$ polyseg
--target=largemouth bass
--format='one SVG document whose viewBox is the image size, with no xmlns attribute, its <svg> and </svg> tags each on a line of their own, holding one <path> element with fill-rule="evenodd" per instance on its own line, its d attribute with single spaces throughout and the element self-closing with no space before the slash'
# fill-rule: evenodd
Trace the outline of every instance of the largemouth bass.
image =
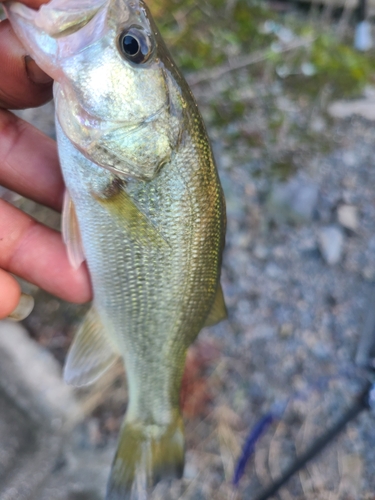
<svg viewBox="0 0 375 500">
<path fill-rule="evenodd" d="M 5 3 L 7 14 L 17 34 L 41 68 L 54 78 L 57 138 L 60 159 L 67 190 L 64 204 L 62 230 L 71 263 L 77 267 L 86 259 L 92 281 L 94 296 L 93 306 L 77 333 L 67 358 L 64 374 L 67 382 L 77 385 L 88 384 L 101 375 L 119 356 L 123 357 L 128 381 L 129 403 L 108 485 L 107 500 L 129 499 L 141 478 L 149 486 L 166 477 L 181 477 L 184 463 L 183 425 L 179 404 L 179 394 L 187 350 L 202 328 L 223 319 L 226 314 L 219 278 L 225 231 L 225 203 L 206 131 L 192 93 L 168 52 L 148 9 L 142 0 L 53 0 L 36 11 L 14 2 Z"/>
</svg>

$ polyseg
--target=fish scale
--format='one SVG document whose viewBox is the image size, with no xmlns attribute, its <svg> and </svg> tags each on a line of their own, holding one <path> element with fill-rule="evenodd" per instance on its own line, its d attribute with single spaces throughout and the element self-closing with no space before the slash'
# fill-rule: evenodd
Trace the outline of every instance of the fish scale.
<svg viewBox="0 0 375 500">
<path fill-rule="evenodd" d="M 128 406 L 108 485 L 106 500 L 129 500 L 137 497 L 135 491 L 140 482 L 146 489 L 165 477 L 182 477 L 184 458 L 183 424 L 179 404 L 179 394 L 187 349 L 204 325 L 216 323 L 227 315 L 219 281 L 225 230 L 225 202 L 205 127 L 192 94 L 169 54 L 146 6 L 141 0 L 53 0 L 36 12 L 19 4 L 5 3 L 5 8 L 16 33 L 39 65 L 56 80 L 54 88 L 58 150 L 67 191 L 65 198 L 63 217 L 63 236 L 72 265 L 77 266 L 86 259 L 92 282 L 94 297 L 93 306 L 77 332 L 66 361 L 64 375 L 69 384 L 82 385 L 93 382 L 120 356 L 124 359 L 129 395 Z M 130 38 L 137 51 L 129 52 L 124 37 Z"/>
</svg>

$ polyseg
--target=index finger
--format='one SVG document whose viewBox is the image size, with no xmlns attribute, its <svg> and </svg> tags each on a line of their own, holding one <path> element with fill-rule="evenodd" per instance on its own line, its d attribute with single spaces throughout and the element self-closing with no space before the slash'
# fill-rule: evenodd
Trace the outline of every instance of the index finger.
<svg viewBox="0 0 375 500">
<path fill-rule="evenodd" d="M 8 111 L 0 109 L 0 185 L 12 190 L 39 203 L 50 207 L 58 211 L 61 210 L 64 186 L 58 158 L 56 142 L 46 136 L 34 127 Z"/>
<path fill-rule="evenodd" d="M 70 264 L 65 247 L 60 233 L 40 224 L 31 217 L 4 201 L 0 199 L 0 268 L 33 283 L 65 300 L 81 303 L 90 300 L 91 294 L 90 282 L 86 266 L 82 265 L 79 269 L 74 269 Z"/>
</svg>

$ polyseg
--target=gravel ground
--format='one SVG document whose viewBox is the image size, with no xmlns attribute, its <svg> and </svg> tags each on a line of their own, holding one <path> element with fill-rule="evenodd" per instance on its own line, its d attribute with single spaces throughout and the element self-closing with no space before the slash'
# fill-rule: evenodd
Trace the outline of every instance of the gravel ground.
<svg viewBox="0 0 375 500">
<path fill-rule="evenodd" d="M 250 147 L 248 160 L 238 164 L 236 145 L 224 132 L 212 128 L 213 142 L 227 199 L 228 217 L 227 243 L 224 258 L 222 281 L 229 312 L 229 320 L 204 331 L 190 356 L 185 391 L 187 419 L 187 455 L 186 478 L 172 487 L 171 498 L 228 498 L 234 465 L 248 431 L 277 402 L 288 401 L 287 408 L 280 422 L 272 426 L 261 440 L 240 484 L 238 498 L 252 498 L 262 485 L 277 477 L 286 465 L 344 411 L 359 389 L 361 380 L 353 365 L 359 337 L 369 303 L 375 275 L 375 170 L 372 163 L 375 135 L 372 123 L 356 117 L 328 125 L 324 131 L 332 140 L 331 151 L 308 156 L 301 154 L 296 173 L 284 181 L 253 173 L 268 167 L 265 161 Z M 346 432 L 303 472 L 293 478 L 280 494 L 282 498 L 356 498 L 372 498 L 375 485 L 373 470 L 375 439 L 372 430 L 374 416 L 364 414 L 349 426 Z M 60 302 L 36 290 L 37 309 L 26 323 L 36 338 L 54 352 L 62 360 L 81 309 Z M 94 451 L 114 439 L 124 409 L 126 394 L 122 392 L 120 397 L 99 397 L 87 419 Z M 43 220 L 56 224 L 57 220 L 24 200 L 15 200 Z M 42 112 L 50 116 L 51 109 L 48 105 Z M 33 120 L 36 112 L 27 111 Z"/>
<path fill-rule="evenodd" d="M 215 327 L 204 330 L 189 355 L 183 389 L 187 442 L 187 461 L 184 479 L 169 486 L 159 485 L 152 498 L 177 499 L 252 499 L 294 459 L 343 413 L 363 385 L 363 379 L 354 362 L 360 334 L 368 309 L 373 307 L 372 301 L 375 276 L 375 171 L 373 159 L 375 152 L 375 124 L 349 112 L 347 119 L 333 119 L 327 112 L 329 101 L 323 89 L 318 101 L 311 102 L 288 94 L 278 81 L 263 81 L 258 85 L 249 85 L 243 73 L 218 82 L 193 87 L 207 122 L 227 200 L 228 228 L 222 275 L 223 288 L 230 319 Z M 374 499 L 375 483 L 374 465 L 375 453 L 374 415 L 364 412 L 317 458 L 291 480 L 279 493 L 280 499 Z M 126 392 L 123 388 L 121 370 L 118 366 L 104 386 L 93 392 L 80 394 L 87 413 L 85 435 L 93 453 L 114 442 L 126 404 Z M 63 303 L 34 288 L 37 303 L 35 311 L 25 324 L 33 337 L 63 361 L 75 327 L 85 309 Z M 231 487 L 234 468 L 249 430 L 276 404 L 286 408 L 280 420 L 273 423 L 259 442 L 236 492 Z M 224 89 L 233 86 L 251 103 L 243 117 L 220 127 L 213 117 L 211 104 Z M 2 192 L 5 197 L 56 228 L 59 217 L 7 192 Z M 49 104 L 40 110 L 26 111 L 22 115 L 53 136 L 52 109 Z M 270 118 L 276 113 L 283 114 L 283 123 L 274 134 L 270 132 Z"/>
</svg>

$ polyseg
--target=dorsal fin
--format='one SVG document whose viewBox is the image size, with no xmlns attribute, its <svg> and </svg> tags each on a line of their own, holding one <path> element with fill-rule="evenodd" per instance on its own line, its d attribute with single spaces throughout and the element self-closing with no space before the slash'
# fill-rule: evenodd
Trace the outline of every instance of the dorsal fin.
<svg viewBox="0 0 375 500">
<path fill-rule="evenodd" d="M 224 299 L 222 288 L 220 283 L 219 283 L 216 294 L 214 302 L 209 314 L 204 325 L 205 326 L 211 326 L 227 318 L 227 311 Z"/>
</svg>

